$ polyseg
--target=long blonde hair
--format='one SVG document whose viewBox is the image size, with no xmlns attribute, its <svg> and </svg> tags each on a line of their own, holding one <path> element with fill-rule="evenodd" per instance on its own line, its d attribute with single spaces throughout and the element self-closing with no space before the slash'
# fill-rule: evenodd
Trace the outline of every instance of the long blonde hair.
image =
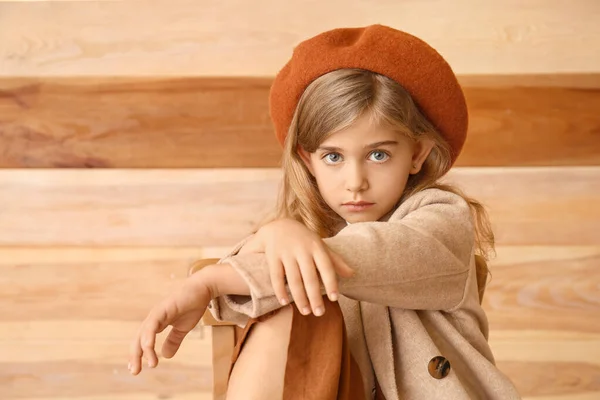
<svg viewBox="0 0 600 400">
<path fill-rule="evenodd" d="M 415 193 L 428 188 L 437 188 L 457 194 L 464 198 L 470 207 L 474 218 L 476 253 L 487 261 L 494 250 L 494 237 L 487 214 L 482 204 L 467 196 L 457 188 L 437 182 L 451 167 L 451 149 L 435 128 L 420 111 L 407 91 L 400 85 L 388 77 L 369 71 L 358 69 L 340 69 L 321 76 L 308 86 L 301 97 L 292 119 L 284 145 L 282 159 L 283 179 L 274 215 L 267 218 L 262 224 L 281 218 L 296 219 L 323 238 L 335 235 L 335 229 L 343 220 L 326 204 L 319 191 L 315 180 L 306 167 L 297 151 L 299 145 L 312 154 L 331 134 L 348 127 L 363 115 L 368 114 L 375 122 L 385 125 L 414 139 L 427 138 L 434 142 L 434 146 L 418 174 L 409 177 L 404 193 L 396 206 Z"/>
</svg>

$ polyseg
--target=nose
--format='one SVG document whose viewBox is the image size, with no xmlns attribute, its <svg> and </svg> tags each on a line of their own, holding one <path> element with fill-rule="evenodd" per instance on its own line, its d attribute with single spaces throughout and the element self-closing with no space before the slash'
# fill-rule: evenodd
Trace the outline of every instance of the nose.
<svg viewBox="0 0 600 400">
<path fill-rule="evenodd" d="M 347 163 L 346 180 L 346 190 L 353 192 L 360 192 L 365 190 L 369 188 L 366 170 L 360 163 Z"/>
</svg>

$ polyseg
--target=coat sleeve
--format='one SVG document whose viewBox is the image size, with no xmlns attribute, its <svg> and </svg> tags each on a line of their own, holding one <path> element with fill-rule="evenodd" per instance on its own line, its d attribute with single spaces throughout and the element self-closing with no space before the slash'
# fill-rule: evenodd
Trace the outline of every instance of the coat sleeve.
<svg viewBox="0 0 600 400">
<path fill-rule="evenodd" d="M 335 236 L 324 240 L 328 247 L 339 253 L 356 272 L 352 278 L 340 280 L 340 292 L 349 298 L 406 309 L 447 310 L 457 307 L 465 294 L 474 244 L 473 223 L 469 206 L 463 198 L 452 193 L 431 188 L 434 193 L 420 193 L 403 213 L 394 213 L 388 222 L 374 222 L 353 224 L 346 227 Z"/>
<path fill-rule="evenodd" d="M 348 225 L 333 237 L 323 239 L 327 246 L 342 256 L 355 272 L 352 278 L 340 278 L 339 287 L 341 294 L 352 299 L 406 309 L 449 310 L 459 305 L 465 294 L 474 243 L 473 223 L 469 206 L 463 198 L 455 194 L 437 189 L 428 189 L 413 196 L 399 207 L 387 221 L 364 222 Z M 215 301 L 222 315 L 214 317 L 228 318 L 244 316 L 257 317 L 278 308 L 279 304 L 273 293 L 265 254 L 231 255 L 220 261 L 230 263 L 242 276 L 251 288 L 251 296 L 223 296 Z"/>
</svg>

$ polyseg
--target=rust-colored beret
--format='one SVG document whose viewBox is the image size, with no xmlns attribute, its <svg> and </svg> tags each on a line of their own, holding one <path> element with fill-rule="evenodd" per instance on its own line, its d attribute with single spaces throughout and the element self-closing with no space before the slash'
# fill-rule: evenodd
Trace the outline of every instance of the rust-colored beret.
<svg viewBox="0 0 600 400">
<path fill-rule="evenodd" d="M 345 68 L 357 68 L 372 71 L 386 76 L 396 81 L 409 92 L 424 114 L 434 125 L 448 142 L 453 150 L 453 163 L 464 145 L 468 124 L 468 113 L 464 95 L 455 75 L 449 65 L 437 51 L 417 37 L 390 27 L 377 24 L 360 28 L 340 28 L 324 32 L 300 43 L 294 48 L 292 57 L 277 75 L 271 87 L 269 100 L 271 116 L 278 141 L 282 146 L 300 97 L 308 85 L 318 77 L 335 70 Z"/>
</svg>

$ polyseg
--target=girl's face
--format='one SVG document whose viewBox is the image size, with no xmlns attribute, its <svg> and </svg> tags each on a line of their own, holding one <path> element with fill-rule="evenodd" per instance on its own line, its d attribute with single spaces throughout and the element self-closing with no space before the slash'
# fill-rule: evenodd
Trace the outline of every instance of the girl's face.
<svg viewBox="0 0 600 400">
<path fill-rule="evenodd" d="M 348 128 L 332 135 L 324 141 L 314 153 L 309 153 L 301 148 L 299 154 L 316 180 L 320 193 L 327 204 L 341 217 L 350 223 L 377 221 L 391 210 L 400 198 L 405 188 L 409 175 L 419 172 L 433 145 L 430 140 L 414 140 L 391 130 L 369 124 L 369 118 L 366 114 Z M 348 205 L 349 202 L 365 202 L 370 204 L 362 207 Z"/>
</svg>

